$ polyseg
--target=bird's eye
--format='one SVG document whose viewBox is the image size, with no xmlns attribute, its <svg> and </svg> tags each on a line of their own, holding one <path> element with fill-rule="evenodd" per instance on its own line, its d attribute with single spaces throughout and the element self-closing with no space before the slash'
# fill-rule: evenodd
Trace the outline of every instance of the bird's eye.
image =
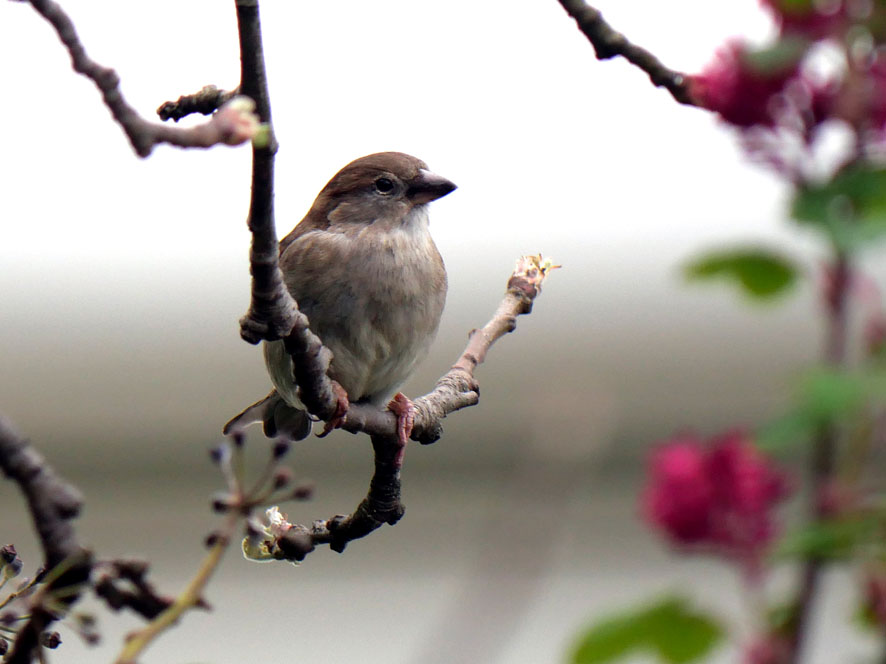
<svg viewBox="0 0 886 664">
<path fill-rule="evenodd" d="M 394 182 L 390 179 L 385 177 L 381 177 L 376 180 L 374 184 L 377 191 L 382 194 L 390 194 L 394 189 Z"/>
</svg>

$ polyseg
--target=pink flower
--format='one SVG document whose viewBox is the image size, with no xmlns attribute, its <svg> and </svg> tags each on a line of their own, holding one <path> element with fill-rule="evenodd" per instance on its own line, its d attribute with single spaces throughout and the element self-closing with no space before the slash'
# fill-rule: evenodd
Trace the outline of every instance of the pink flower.
<svg viewBox="0 0 886 664">
<path fill-rule="evenodd" d="M 763 65 L 754 58 L 745 44 L 733 41 L 717 51 L 713 60 L 703 72 L 690 78 L 690 88 L 693 97 L 700 106 L 716 112 L 728 123 L 744 128 L 756 125 L 775 126 L 777 119 L 773 111 L 774 97 L 782 92 L 788 82 L 797 76 L 802 50 L 776 65 Z"/>
<path fill-rule="evenodd" d="M 710 538 L 711 532 L 710 512 L 714 493 L 706 469 L 705 452 L 699 440 L 690 436 L 674 438 L 653 452 L 651 463 L 651 480 L 645 495 L 646 517 L 677 544 L 694 544 Z"/>
<path fill-rule="evenodd" d="M 707 549 L 740 562 L 750 577 L 758 574 L 763 553 L 777 533 L 773 512 L 775 505 L 789 494 L 785 475 L 772 467 L 767 459 L 757 450 L 743 433 L 736 431 L 714 438 L 707 444 L 692 436 L 680 436 L 665 442 L 652 453 L 649 482 L 643 498 L 646 519 L 678 546 Z"/>
<path fill-rule="evenodd" d="M 753 557 L 775 537 L 776 529 L 771 512 L 773 507 L 788 494 L 786 479 L 784 475 L 770 466 L 768 461 L 741 432 L 730 432 L 711 441 L 707 466 L 715 492 L 712 514 L 713 540 L 725 549 L 739 556 Z"/>
</svg>

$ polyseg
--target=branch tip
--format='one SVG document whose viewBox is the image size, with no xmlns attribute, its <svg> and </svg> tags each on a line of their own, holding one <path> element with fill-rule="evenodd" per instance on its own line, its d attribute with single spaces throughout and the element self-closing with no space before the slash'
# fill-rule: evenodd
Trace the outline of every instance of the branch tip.
<svg viewBox="0 0 886 664">
<path fill-rule="evenodd" d="M 687 77 L 682 73 L 669 69 L 649 51 L 632 43 L 622 34 L 613 29 L 604 19 L 601 12 L 583 0 L 559 0 L 560 4 L 576 22 L 580 30 L 592 44 L 597 60 L 603 60 L 621 56 L 648 75 L 654 86 L 665 88 L 677 102 L 686 105 L 697 106 L 688 86 Z"/>
</svg>

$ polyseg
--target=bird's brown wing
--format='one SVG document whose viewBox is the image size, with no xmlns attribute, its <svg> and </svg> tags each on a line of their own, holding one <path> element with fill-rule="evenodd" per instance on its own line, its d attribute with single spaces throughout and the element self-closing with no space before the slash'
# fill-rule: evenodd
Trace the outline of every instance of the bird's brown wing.
<svg viewBox="0 0 886 664">
<path fill-rule="evenodd" d="M 328 217 L 322 210 L 321 204 L 325 204 L 323 197 L 323 193 L 321 192 L 311 209 L 307 214 L 279 243 L 279 253 L 282 256 L 287 248 L 300 237 L 313 230 L 324 230 L 330 227 L 330 222 Z"/>
</svg>

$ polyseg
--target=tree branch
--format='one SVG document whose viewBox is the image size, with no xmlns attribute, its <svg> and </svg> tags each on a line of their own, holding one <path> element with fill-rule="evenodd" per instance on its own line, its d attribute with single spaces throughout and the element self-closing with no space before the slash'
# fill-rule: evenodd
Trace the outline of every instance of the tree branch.
<svg viewBox="0 0 886 664">
<path fill-rule="evenodd" d="M 54 603 L 67 607 L 76 602 L 80 595 L 80 587 L 88 580 L 91 569 L 91 556 L 78 542 L 71 520 L 77 516 L 82 505 L 82 497 L 79 491 L 56 474 L 43 457 L 22 438 L 5 418 L 0 417 L 0 468 L 6 476 L 17 483 L 25 497 L 44 552 L 47 581 L 40 594 L 41 598 L 54 598 Z M 19 630 L 11 651 L 4 660 L 5 664 L 28 664 L 36 650 L 40 647 L 40 635 L 49 625 L 60 617 L 43 602 L 34 601 L 28 621 Z"/>
<path fill-rule="evenodd" d="M 148 570 L 148 563 L 134 560 L 115 560 L 110 563 L 110 572 L 102 575 L 94 584 L 94 589 L 97 596 L 104 600 L 112 610 L 119 611 L 124 608 L 128 608 L 147 620 L 152 620 L 170 606 L 174 602 L 170 598 L 159 595 L 145 577 Z M 121 587 L 122 582 L 128 584 L 131 589 Z"/>
<path fill-rule="evenodd" d="M 646 73 L 655 86 L 667 89 L 676 101 L 682 104 L 698 106 L 691 94 L 685 74 L 667 68 L 651 53 L 645 49 L 633 44 L 622 34 L 613 29 L 603 18 L 601 12 L 588 4 L 583 0 L 558 0 L 564 9 L 576 22 L 594 48 L 597 59 L 602 60 L 621 56 Z"/>
<path fill-rule="evenodd" d="M 184 148 L 206 148 L 229 141 L 229 136 L 224 127 L 211 121 L 194 127 L 182 128 L 149 122 L 140 116 L 134 108 L 128 104 L 119 89 L 120 79 L 113 69 L 102 66 L 90 58 L 80 40 L 72 21 L 59 4 L 51 0 L 29 0 L 31 5 L 53 26 L 71 58 L 73 69 L 93 81 L 101 93 L 105 104 L 115 120 L 123 128 L 137 156 L 147 157 L 156 145 L 164 143 Z"/>
<path fill-rule="evenodd" d="M 432 392 L 414 401 L 416 415 L 412 438 L 423 443 L 434 443 L 442 433 L 441 420 L 454 411 L 479 403 L 479 387 L 473 372 L 484 360 L 491 346 L 504 335 L 515 330 L 517 316 L 530 313 L 535 299 L 539 294 L 545 277 L 555 266 L 540 256 L 521 256 L 508 282 L 506 292 L 490 321 L 483 328 L 472 330 L 467 346 L 454 365 L 439 381 Z M 370 433 L 373 445 L 375 470 L 367 495 L 352 514 L 315 522 L 311 527 L 295 525 L 295 531 L 304 537 L 305 545 L 296 549 L 290 559 L 301 560 L 317 545 L 328 544 L 334 551 L 342 552 L 349 541 L 364 537 L 384 524 L 395 524 L 405 512 L 401 499 L 400 467 L 396 459 L 400 450 L 397 434 L 396 417 L 389 411 L 354 403 L 348 411 L 343 426 L 348 431 Z"/>
<path fill-rule="evenodd" d="M 333 355 L 311 331 L 307 317 L 303 315 L 285 285 L 279 265 L 279 252 L 273 207 L 274 165 L 277 144 L 273 131 L 269 93 L 264 62 L 259 9 L 257 0 L 237 0 L 237 11 L 241 56 L 241 80 L 239 88 L 243 94 L 254 100 L 260 120 L 268 126 L 270 139 L 265 147 L 253 146 L 252 186 L 248 223 L 252 236 L 250 255 L 250 269 L 252 276 L 250 308 L 240 322 L 242 338 L 252 344 L 283 339 L 287 352 L 292 356 L 301 397 L 308 411 L 326 421 L 337 411 L 338 403 L 333 382 L 326 374 Z"/>
<path fill-rule="evenodd" d="M 299 312 L 296 304 L 286 288 L 278 262 L 278 245 L 273 208 L 274 164 L 277 145 L 273 130 L 269 93 L 264 62 L 259 8 L 257 0 L 237 0 L 236 4 L 241 58 L 241 80 L 239 88 L 242 93 L 255 101 L 260 120 L 268 126 L 269 140 L 266 146 L 253 146 L 251 197 L 247 223 L 252 234 L 250 266 L 252 277 L 250 309 L 240 322 L 242 338 L 252 344 L 285 338 L 297 325 L 303 332 L 307 330 L 307 319 Z"/>
<path fill-rule="evenodd" d="M 351 515 L 345 516 L 340 515 L 324 521 L 316 521 L 310 529 L 298 527 L 309 533 L 310 550 L 298 552 L 302 559 L 317 544 L 328 544 L 332 550 L 342 553 L 349 542 L 366 536 L 386 523 L 390 525 L 396 524 L 406 511 L 401 499 L 400 465 L 396 460 L 399 450 L 395 434 L 391 436 L 371 436 L 374 454 L 374 463 L 375 469 L 367 495 Z"/>
</svg>

